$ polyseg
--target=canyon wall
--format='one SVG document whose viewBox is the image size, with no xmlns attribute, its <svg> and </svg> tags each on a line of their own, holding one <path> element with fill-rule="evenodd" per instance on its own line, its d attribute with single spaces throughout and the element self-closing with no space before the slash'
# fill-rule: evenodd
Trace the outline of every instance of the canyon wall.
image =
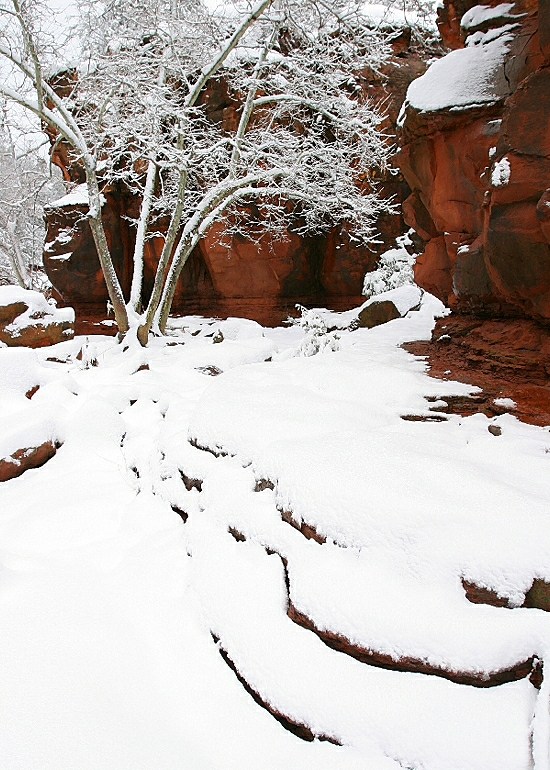
<svg viewBox="0 0 550 770">
<path fill-rule="evenodd" d="M 459 312 L 489 317 L 519 317 L 543 320 L 550 319 L 550 2 L 532 0 L 476 5 L 470 0 L 447 0 L 439 11 L 438 25 L 445 43 L 454 50 L 436 62 L 410 86 L 399 119 L 401 148 L 397 161 L 412 191 L 403 206 L 405 220 L 426 241 L 424 253 L 416 260 L 415 275 L 417 282 Z"/>
</svg>

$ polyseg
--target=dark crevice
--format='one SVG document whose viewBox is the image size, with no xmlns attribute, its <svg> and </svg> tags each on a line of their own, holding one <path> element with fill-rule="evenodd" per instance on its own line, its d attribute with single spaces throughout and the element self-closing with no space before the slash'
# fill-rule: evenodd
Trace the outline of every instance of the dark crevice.
<svg viewBox="0 0 550 770">
<path fill-rule="evenodd" d="M 208 452 L 216 457 L 216 458 L 228 456 L 228 453 L 223 451 L 220 449 L 215 450 L 209 447 L 200 445 L 197 440 L 197 439 L 193 438 L 188 441 L 193 447 L 199 450 Z"/>
<path fill-rule="evenodd" d="M 523 607 L 540 609 L 546 611 L 550 611 L 550 583 L 542 579 L 536 578 L 533 582 L 532 586 L 526 594 Z"/>
<path fill-rule="evenodd" d="M 212 637 L 214 641 L 218 646 L 218 650 L 221 656 L 246 691 L 253 699 L 257 704 L 269 712 L 285 729 L 304 741 L 312 742 L 316 739 L 320 741 L 327 741 L 335 745 L 342 745 L 338 740 L 333 737 L 324 734 L 316 735 L 312 731 L 307 725 L 296 721 L 281 713 L 273 706 L 262 698 L 258 692 L 251 687 L 239 671 L 226 650 L 219 646 L 219 637 L 212 633 Z"/>
<path fill-rule="evenodd" d="M 268 479 L 262 478 L 256 480 L 254 491 L 257 492 L 261 492 L 267 489 L 274 490 L 274 486 L 273 482 Z"/>
<path fill-rule="evenodd" d="M 223 370 L 213 365 L 207 365 L 209 366 L 195 367 L 196 370 L 203 374 L 211 376 L 217 376 L 223 373 Z"/>
<path fill-rule="evenodd" d="M 188 476 L 180 470 L 180 475 L 183 482 L 187 490 L 187 491 L 191 491 L 193 488 L 200 492 L 202 491 L 202 485 L 203 481 L 199 479 L 193 478 Z"/>
<path fill-rule="evenodd" d="M 246 538 L 245 535 L 235 528 L 231 526 L 228 529 L 228 531 L 237 542 L 246 542 Z"/>
<path fill-rule="evenodd" d="M 441 414 L 433 413 L 435 414 L 428 415 L 408 414 L 400 416 L 402 420 L 408 421 L 421 422 L 440 422 L 447 421 L 447 417 Z"/>
<path fill-rule="evenodd" d="M 183 522 L 185 523 L 188 519 L 188 513 L 183 510 L 176 505 L 175 504 L 171 504 L 171 509 L 181 517 Z"/>
<path fill-rule="evenodd" d="M 294 519 L 291 511 L 279 509 L 282 520 L 289 524 L 294 528 L 299 531 L 308 539 L 312 539 L 320 544 L 326 543 L 326 537 L 318 533 L 314 527 L 303 521 L 299 523 Z"/>
</svg>

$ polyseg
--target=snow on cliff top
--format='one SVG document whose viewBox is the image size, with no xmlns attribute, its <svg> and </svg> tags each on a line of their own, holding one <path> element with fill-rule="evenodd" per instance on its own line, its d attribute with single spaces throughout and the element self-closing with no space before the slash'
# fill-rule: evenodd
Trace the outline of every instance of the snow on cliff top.
<svg viewBox="0 0 550 770">
<path fill-rule="evenodd" d="M 488 21 L 504 18 L 514 18 L 510 13 L 515 3 L 503 3 L 494 7 L 490 7 L 482 5 L 478 5 L 471 8 L 462 16 L 461 23 L 461 27 L 466 30 L 480 25 Z"/>
<path fill-rule="evenodd" d="M 400 114 L 399 123 L 403 123 L 407 105 L 421 112 L 432 112 L 448 109 L 463 109 L 500 100 L 509 94 L 509 87 L 504 74 L 504 62 L 512 37 L 507 30 L 498 32 L 498 36 L 494 38 L 495 31 L 485 34 L 480 33 L 470 39 L 468 44 L 465 48 L 452 51 L 444 57 L 433 62 L 424 75 L 413 81 L 408 88 L 406 99 Z"/>
</svg>

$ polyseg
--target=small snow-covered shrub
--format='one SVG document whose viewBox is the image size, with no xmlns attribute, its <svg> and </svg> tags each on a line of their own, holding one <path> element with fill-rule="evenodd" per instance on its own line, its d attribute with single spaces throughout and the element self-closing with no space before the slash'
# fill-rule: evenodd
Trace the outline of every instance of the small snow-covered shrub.
<svg viewBox="0 0 550 770">
<path fill-rule="evenodd" d="M 416 257 L 408 252 L 405 246 L 413 244 L 407 234 L 396 239 L 397 248 L 391 249 L 381 255 L 377 269 L 366 274 L 363 287 L 363 293 L 367 299 L 371 297 L 402 286 L 414 283 L 413 265 Z"/>
<path fill-rule="evenodd" d="M 297 319 L 291 319 L 292 323 L 299 326 L 304 330 L 305 334 L 296 351 L 295 355 L 301 357 L 308 357 L 323 352 L 330 351 L 334 352 L 340 350 L 339 336 L 333 331 L 329 331 L 323 318 L 313 310 L 308 309 L 298 304 L 296 306 L 301 312 L 301 317 Z"/>
</svg>

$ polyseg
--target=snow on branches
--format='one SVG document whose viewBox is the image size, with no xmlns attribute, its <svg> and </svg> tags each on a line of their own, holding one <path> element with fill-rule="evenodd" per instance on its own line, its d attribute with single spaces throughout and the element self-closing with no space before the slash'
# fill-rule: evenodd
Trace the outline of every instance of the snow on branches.
<svg viewBox="0 0 550 770">
<path fill-rule="evenodd" d="M 253 6 L 240 2 L 213 10 L 199 2 L 176 3 L 165 0 L 127 0 L 107 5 L 97 0 L 79 0 L 80 65 L 70 88 L 56 88 L 55 79 L 44 77 L 34 30 L 15 0 L 10 0 L 21 31 L 20 50 L 0 44 L 0 53 L 36 90 L 36 99 L 10 85 L 0 88 L 5 95 L 34 112 L 72 147 L 75 159 L 84 169 L 88 186 L 90 223 L 121 332 L 134 324 L 144 345 L 151 329 L 163 332 L 181 270 L 193 249 L 214 222 L 223 220 L 225 233 L 254 238 L 268 231 L 275 237 L 283 237 L 289 226 L 297 233 L 317 233 L 345 220 L 356 241 L 369 242 L 375 218 L 392 207 L 377 194 L 373 171 L 385 166 L 390 144 L 378 129 L 380 114 L 365 98 L 361 86 L 361 72 L 379 68 L 390 52 L 382 34 L 368 25 L 357 2 L 341 0 L 262 0 Z M 141 199 L 136 231 L 132 288 L 127 307 L 110 259 L 100 214 L 100 189 L 109 184 L 122 184 Z M 162 230 L 164 243 L 151 296 L 145 308 L 142 295 L 143 256 L 146 239 L 158 235 L 160 217 L 169 223 Z M 234 119 L 222 121 L 209 107 L 204 88 L 222 78 Z M 7 16 L 8 0 L 3 0 L 3 15 L 13 27 L 15 15 Z M 249 220 L 252 203 L 256 214 L 254 223 Z"/>
</svg>

